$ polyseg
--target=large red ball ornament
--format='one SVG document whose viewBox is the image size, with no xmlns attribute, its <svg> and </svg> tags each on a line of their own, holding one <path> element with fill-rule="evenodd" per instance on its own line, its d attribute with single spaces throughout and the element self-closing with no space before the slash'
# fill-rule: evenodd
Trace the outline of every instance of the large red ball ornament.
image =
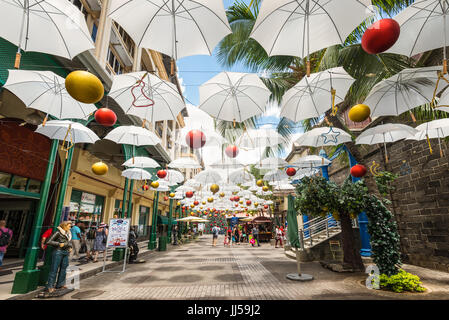
<svg viewBox="0 0 449 320">
<path fill-rule="evenodd" d="M 168 201 L 170 199 L 166 196 L 164 196 L 164 201 Z"/>
<path fill-rule="evenodd" d="M 143 185 L 142 188 L 143 191 L 148 191 L 149 190 L 149 186 L 147 185 Z"/>
<path fill-rule="evenodd" d="M 234 145 L 230 145 L 225 149 L 225 153 L 228 157 L 233 158 L 237 157 L 237 156 L 239 153 L 239 149 Z"/>
<path fill-rule="evenodd" d="M 353 177 L 360 178 L 366 175 L 367 171 L 367 169 L 365 166 L 358 164 L 356 165 L 355 165 L 351 168 L 350 172 Z"/>
<path fill-rule="evenodd" d="M 269 206 L 268 205 L 264 205 L 264 209 L 268 209 Z"/>
<path fill-rule="evenodd" d="M 232 197 L 231 196 L 230 201 L 234 201 L 234 197 Z"/>
<path fill-rule="evenodd" d="M 240 205 L 236 204 L 235 203 L 235 207 L 238 207 Z"/>
<path fill-rule="evenodd" d="M 246 203 L 247 206 L 250 206 L 252 202 L 249 200 L 247 200 Z"/>
<path fill-rule="evenodd" d="M 235 196 L 234 199 L 235 202 L 239 202 L 240 200 L 239 196 Z"/>
<path fill-rule="evenodd" d="M 206 137 L 204 133 L 202 131 L 198 130 L 192 130 L 187 133 L 186 138 L 186 142 L 188 146 L 193 149 L 197 149 L 201 148 L 205 145 L 206 141 Z"/>
<path fill-rule="evenodd" d="M 96 111 L 94 116 L 97 123 L 101 124 L 103 126 L 108 127 L 112 126 L 116 123 L 117 119 L 116 115 L 111 109 L 107 108 L 101 108 Z"/>
<path fill-rule="evenodd" d="M 167 172 L 164 170 L 159 170 L 157 173 L 158 178 L 163 179 L 167 176 Z"/>
<path fill-rule="evenodd" d="M 387 50 L 393 46 L 399 38 L 400 32 L 400 25 L 393 19 L 381 19 L 369 27 L 365 32 L 363 36 L 361 41 L 363 50 L 370 54 L 376 54 L 381 53 Z"/>
<path fill-rule="evenodd" d="M 199 205 L 199 201 L 194 201 L 194 205 L 196 206 Z"/>
<path fill-rule="evenodd" d="M 286 174 L 291 177 L 296 175 L 296 171 L 297 172 L 295 168 L 289 168 L 286 170 Z"/>
<path fill-rule="evenodd" d="M 187 191 L 186 194 L 187 199 L 188 198 L 192 198 L 194 194 L 192 191 Z"/>
</svg>

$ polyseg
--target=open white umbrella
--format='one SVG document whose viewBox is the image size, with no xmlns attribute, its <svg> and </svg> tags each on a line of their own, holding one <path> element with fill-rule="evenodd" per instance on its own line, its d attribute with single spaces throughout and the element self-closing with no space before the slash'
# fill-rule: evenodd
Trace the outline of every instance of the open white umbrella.
<svg viewBox="0 0 449 320">
<path fill-rule="evenodd" d="M 197 169 L 201 168 L 201 166 L 195 159 L 188 157 L 181 157 L 174 160 L 170 163 L 168 165 L 169 168 L 180 169 Z"/>
<path fill-rule="evenodd" d="M 205 141 L 203 148 L 209 147 L 212 146 L 220 146 L 228 141 L 216 132 L 209 129 L 204 129 L 200 127 L 189 126 L 189 127 L 185 126 L 181 131 L 180 129 L 179 138 L 174 142 L 182 146 L 191 148 L 190 147 L 186 142 L 186 136 L 188 132 L 195 129 L 200 131 L 203 132 Z M 196 142 L 194 138 L 194 140 L 194 145 Z M 190 117 L 186 118 L 189 119 Z"/>
<path fill-rule="evenodd" d="M 279 168 L 284 167 L 289 164 L 282 158 L 269 157 L 262 160 L 255 166 L 258 169 L 275 169 Z"/>
<path fill-rule="evenodd" d="M 347 93 L 352 85 L 355 81 L 342 67 L 338 67 L 313 74 L 309 77 L 305 77 L 292 88 L 285 93 L 282 99 L 280 116 L 285 117 L 296 122 L 307 119 L 320 116 L 333 107 L 334 115 L 336 111 L 335 105 L 344 101 Z"/>
<path fill-rule="evenodd" d="M 39 125 L 35 132 L 42 134 L 53 140 L 60 140 L 67 144 L 67 150 L 75 144 L 80 143 L 95 143 L 99 138 L 93 131 L 80 123 L 70 121 L 66 120 L 52 120 L 47 122 L 45 126 Z"/>
<path fill-rule="evenodd" d="M 255 178 L 248 170 L 243 168 L 232 172 L 229 174 L 228 178 L 231 183 L 238 184 L 243 184 L 247 182 L 252 182 L 256 179 Z"/>
<path fill-rule="evenodd" d="M 177 188 L 176 187 L 176 192 L 183 193 L 187 192 L 192 191 L 192 192 L 196 190 L 192 187 L 187 186 L 183 185 L 181 186 Z"/>
<path fill-rule="evenodd" d="M 279 134 L 277 130 L 271 129 L 261 128 L 263 129 L 252 129 L 245 131 L 243 135 L 236 141 L 236 145 L 242 148 L 252 148 L 252 149 L 260 147 L 272 147 L 286 142 L 284 138 Z"/>
<path fill-rule="evenodd" d="M 244 167 L 244 164 L 235 159 L 232 159 L 227 157 L 223 160 L 225 161 L 218 161 L 211 164 L 209 166 L 214 169 L 238 169 Z"/>
<path fill-rule="evenodd" d="M 449 2 L 446 0 L 417 0 L 393 18 L 399 23 L 401 29 L 401 33 L 399 38 L 396 42 L 387 52 L 406 55 L 410 57 L 433 49 L 443 48 L 443 53 L 445 72 L 447 72 L 447 65 L 446 48 L 449 42 L 448 24 L 449 22 Z"/>
<path fill-rule="evenodd" d="M 429 139 L 438 139 L 439 146 L 440 152 L 440 156 L 443 157 L 443 151 L 441 147 L 441 138 L 445 138 L 445 137 L 449 136 L 449 118 L 445 118 L 443 119 L 439 119 L 424 123 L 415 128 L 419 132 L 412 137 L 411 137 L 406 140 L 422 140 L 427 139 L 428 141 L 430 152 L 432 154 L 432 150 Z"/>
<path fill-rule="evenodd" d="M 151 174 L 147 171 L 143 169 L 139 168 L 130 168 L 130 169 L 123 170 L 121 175 L 129 179 L 136 180 L 149 180 L 152 178 Z"/>
<path fill-rule="evenodd" d="M 292 165 L 301 168 L 312 168 L 324 166 L 331 164 L 331 161 L 323 157 L 315 155 L 308 155 L 310 156 L 305 156 L 300 158 L 293 163 Z"/>
<path fill-rule="evenodd" d="M 344 43 L 349 34 L 367 18 L 373 14 L 369 7 L 372 1 L 362 0 L 264 0 L 262 4 L 250 37 L 258 41 L 267 52 L 269 56 L 279 55 L 305 57 L 312 53 L 330 46 Z"/>
<path fill-rule="evenodd" d="M 277 182 L 287 180 L 288 178 L 287 174 L 282 170 L 274 170 L 270 171 L 264 175 L 263 180 L 270 182 Z"/>
<path fill-rule="evenodd" d="M 85 104 L 73 99 L 67 91 L 65 85 L 65 79 L 50 71 L 9 70 L 8 71 L 9 75 L 4 87 L 22 100 L 26 107 L 38 110 L 47 114 L 47 118 L 49 114 L 59 119 L 87 119 L 89 115 L 98 110 L 94 104 Z"/>
<path fill-rule="evenodd" d="M 232 32 L 227 19 L 222 0 L 204 0 L 200 1 L 190 0 L 112 0 L 110 5 L 109 16 L 120 24 L 133 39 L 138 47 L 148 48 L 166 54 L 176 60 L 183 57 L 202 54 L 211 55 L 214 48 L 221 39 Z"/>
<path fill-rule="evenodd" d="M 217 172 L 213 170 L 209 169 L 202 171 L 195 176 L 194 175 L 194 180 L 201 184 L 202 185 L 214 184 L 218 184 L 223 181 L 221 175 Z"/>
<path fill-rule="evenodd" d="M 133 157 L 122 164 L 122 166 L 128 167 L 143 168 L 157 168 L 161 166 L 154 160 L 148 157 Z"/>
<path fill-rule="evenodd" d="M 338 145 L 343 143 L 352 141 L 351 136 L 343 130 L 333 127 L 319 127 L 311 130 L 301 135 L 295 142 L 297 144 L 301 146 L 320 147 L 325 146 Z"/>
<path fill-rule="evenodd" d="M 391 123 L 389 124 L 379 125 L 375 127 L 368 129 L 358 136 L 356 140 L 356 144 L 366 144 L 371 145 L 379 143 L 384 144 L 386 161 L 388 164 L 388 157 L 387 152 L 386 143 L 393 142 L 411 137 L 412 137 L 419 132 L 417 130 L 404 124 Z"/>
<path fill-rule="evenodd" d="M 432 67 L 405 69 L 391 77 L 380 82 L 373 87 L 370 93 L 363 103 L 371 108 L 371 117 L 393 115 L 399 115 L 416 107 L 432 102 L 434 96 L 434 92 L 439 78 L 438 73 L 443 67 Z M 443 89 L 443 82 L 441 82 L 438 88 Z"/>
<path fill-rule="evenodd" d="M 113 76 L 113 83 L 108 96 L 116 101 L 126 114 L 134 115 L 146 121 L 153 123 L 166 120 L 175 120 L 179 113 L 185 108 L 185 104 L 175 84 L 161 79 L 156 76 L 144 71 Z"/>
<path fill-rule="evenodd" d="M 25 51 L 32 51 L 55 55 L 71 59 L 80 53 L 90 49 L 94 49 L 94 45 L 92 41 L 91 34 L 88 30 L 84 16 L 77 7 L 68 1 L 52 0 L 0 0 L 0 37 L 1 37 L 18 46 L 18 53 L 16 59 L 15 67 L 19 69 L 20 63 L 20 58 L 21 48 Z"/>
<path fill-rule="evenodd" d="M 181 172 L 174 170 L 166 170 L 167 174 L 167 176 L 161 181 L 165 181 L 172 185 L 180 184 L 180 183 L 184 182 L 184 176 Z"/>
<path fill-rule="evenodd" d="M 259 115 L 265 112 L 267 102 L 271 94 L 269 90 L 262 81 L 256 74 L 229 72 L 221 72 L 199 87 L 200 96 L 200 104 L 199 108 L 207 113 L 216 119 L 235 122 L 242 122 L 254 116 Z"/>
<path fill-rule="evenodd" d="M 161 139 L 152 132 L 145 128 L 134 126 L 121 126 L 114 129 L 107 134 L 104 139 L 113 141 L 119 144 L 126 144 L 135 146 L 156 145 L 161 143 Z"/>
</svg>

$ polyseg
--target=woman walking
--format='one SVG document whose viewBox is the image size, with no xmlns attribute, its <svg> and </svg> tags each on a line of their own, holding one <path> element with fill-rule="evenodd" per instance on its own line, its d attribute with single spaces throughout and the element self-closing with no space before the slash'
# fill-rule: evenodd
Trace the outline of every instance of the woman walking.
<svg viewBox="0 0 449 320">
<path fill-rule="evenodd" d="M 93 251 L 95 252 L 94 257 L 94 261 L 92 262 L 98 262 L 98 256 L 99 252 L 103 252 L 103 256 L 104 260 L 108 260 L 106 258 L 106 246 L 107 236 L 108 234 L 107 225 L 103 223 L 101 223 L 96 232 L 95 238 L 93 246 Z"/>
<path fill-rule="evenodd" d="M 281 229 L 280 230 L 279 226 L 276 226 L 275 237 L 275 248 L 278 248 L 278 245 L 277 247 L 279 240 L 280 242 L 281 247 L 283 247 L 283 243 L 282 241 L 283 237 L 283 233 Z"/>
</svg>

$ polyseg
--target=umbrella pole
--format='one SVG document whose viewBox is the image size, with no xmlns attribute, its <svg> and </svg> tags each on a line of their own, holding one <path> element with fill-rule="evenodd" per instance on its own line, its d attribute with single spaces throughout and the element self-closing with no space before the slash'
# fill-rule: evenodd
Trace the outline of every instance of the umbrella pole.
<svg viewBox="0 0 449 320">
<path fill-rule="evenodd" d="M 430 140 L 428 135 L 427 133 L 426 137 L 429 148 L 430 153 L 432 156 L 433 152 L 432 147 L 431 148 Z"/>
<path fill-rule="evenodd" d="M 443 1 L 443 18 L 444 24 L 443 28 L 444 38 L 443 57 L 443 75 L 447 74 L 448 73 L 447 58 L 446 48 L 447 46 L 446 40 L 447 36 L 447 32 L 446 27 L 447 27 L 446 20 L 446 3 L 447 2 Z"/>
<path fill-rule="evenodd" d="M 440 155 L 441 159 L 443 157 L 443 153 L 441 145 L 441 138 L 439 136 L 439 128 L 437 128 L 438 143 L 439 145 Z"/>
<path fill-rule="evenodd" d="M 24 11 L 23 13 L 21 26 L 19 43 L 18 46 L 18 50 L 16 54 L 15 62 L 14 67 L 15 69 L 19 69 L 20 68 L 21 58 L 21 51 L 24 34 L 25 22 L 25 18 L 28 14 L 29 16 L 29 0 L 25 0 L 24 3 Z"/>
<path fill-rule="evenodd" d="M 301 276 L 301 265 L 299 252 L 298 248 L 295 248 L 296 259 L 297 265 L 298 276 Z"/>
<path fill-rule="evenodd" d="M 385 157 L 385 158 L 387 165 L 389 161 L 388 162 L 388 157 L 386 143 L 384 142 Z"/>
</svg>

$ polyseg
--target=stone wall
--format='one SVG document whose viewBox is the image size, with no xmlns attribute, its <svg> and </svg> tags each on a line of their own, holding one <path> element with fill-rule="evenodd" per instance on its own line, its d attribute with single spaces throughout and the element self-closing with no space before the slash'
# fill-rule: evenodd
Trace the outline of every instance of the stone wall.
<svg viewBox="0 0 449 320">
<path fill-rule="evenodd" d="M 365 163 L 371 165 L 373 160 L 380 164 L 379 171 L 386 170 L 401 175 L 394 183 L 395 190 L 391 194 L 392 204 L 391 208 L 398 224 L 401 241 L 402 258 L 403 262 L 439 270 L 449 272 L 449 142 L 441 140 L 444 156 L 440 158 L 440 149 L 438 145 L 438 140 L 434 139 L 430 142 L 434 153 L 430 154 L 427 141 L 401 141 L 387 146 L 389 161 L 386 165 L 383 147 L 375 146 L 363 146 Z M 349 168 L 335 165 L 329 168 L 330 179 L 338 183 L 342 183 L 349 173 Z M 410 171 L 406 170 L 409 165 Z"/>
</svg>

